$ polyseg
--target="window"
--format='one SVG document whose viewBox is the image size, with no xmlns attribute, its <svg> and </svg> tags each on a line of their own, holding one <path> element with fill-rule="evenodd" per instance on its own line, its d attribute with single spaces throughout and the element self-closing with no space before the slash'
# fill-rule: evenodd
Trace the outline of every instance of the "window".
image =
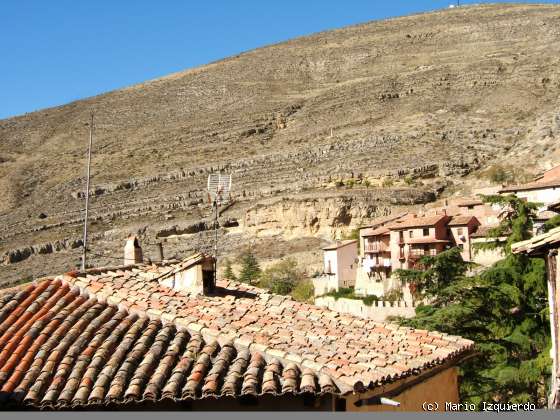
<svg viewBox="0 0 560 420">
<path fill-rule="evenodd" d="M 429 236 L 429 228 L 423 228 L 423 236 Z"/>
<path fill-rule="evenodd" d="M 473 210 L 474 209 L 474 205 L 471 205 L 467 206 L 468 210 Z"/>
<path fill-rule="evenodd" d="M 464 228 L 460 227 L 458 228 L 457 229 L 457 234 L 459 235 L 463 235 L 463 229 Z"/>
<path fill-rule="evenodd" d="M 459 243 L 458 246 L 461 251 L 465 250 L 464 249 L 464 245 L 463 243 Z"/>
<path fill-rule="evenodd" d="M 409 232 L 409 238 L 413 238 L 413 234 L 414 232 L 415 231 L 411 230 Z"/>
</svg>

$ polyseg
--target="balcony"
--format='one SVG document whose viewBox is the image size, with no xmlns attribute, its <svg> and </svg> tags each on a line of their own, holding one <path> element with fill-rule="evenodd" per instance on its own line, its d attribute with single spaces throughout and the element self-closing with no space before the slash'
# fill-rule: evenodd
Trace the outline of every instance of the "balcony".
<svg viewBox="0 0 560 420">
<path fill-rule="evenodd" d="M 391 260 L 388 258 L 381 258 L 383 259 L 376 260 L 364 259 L 362 263 L 363 270 L 366 272 L 369 272 L 376 269 L 381 268 L 390 268 L 391 266 Z"/>
<path fill-rule="evenodd" d="M 368 253 L 373 253 L 386 252 L 388 251 L 388 247 L 386 244 L 382 243 L 378 244 L 379 243 L 366 243 L 364 247 L 364 251 Z"/>
</svg>

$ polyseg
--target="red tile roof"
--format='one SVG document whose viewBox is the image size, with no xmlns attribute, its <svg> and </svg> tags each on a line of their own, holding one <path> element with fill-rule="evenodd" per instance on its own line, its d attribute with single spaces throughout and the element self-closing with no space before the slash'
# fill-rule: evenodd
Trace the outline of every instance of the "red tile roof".
<svg viewBox="0 0 560 420">
<path fill-rule="evenodd" d="M 401 222 L 395 222 L 387 226 L 392 230 L 397 230 L 410 228 L 434 226 L 438 223 L 444 219 L 449 218 L 450 217 L 446 215 L 441 214 L 437 215 L 420 217 L 416 217 L 404 220 Z"/>
<path fill-rule="evenodd" d="M 59 408 L 135 401 L 172 399 L 177 401 L 210 397 L 310 392 L 315 394 L 340 392 L 329 375 L 289 361 L 283 363 L 275 357 L 266 357 L 263 352 L 246 348 L 236 348 L 232 340 L 205 340 L 201 333 L 181 328 L 158 317 L 149 318 L 145 313 L 138 314 L 83 293 L 79 288 L 60 280 L 47 280 L 17 292 L 10 292 L 0 297 L 0 393 L 5 398 L 27 405 Z"/>
<path fill-rule="evenodd" d="M 450 226 L 459 226 L 466 225 L 470 223 L 472 219 L 479 220 L 474 217 L 475 216 L 469 215 L 457 215 L 452 217 L 448 224 Z"/>
<path fill-rule="evenodd" d="M 376 218 L 371 221 L 371 223 L 366 226 L 362 226 L 361 229 L 368 228 L 376 228 L 385 225 L 390 222 L 400 219 L 410 214 L 407 212 L 401 212 L 401 213 L 386 215 L 388 216 L 381 216 Z"/>
<path fill-rule="evenodd" d="M 61 276 L 0 297 L 0 393 L 25 404 L 54 406 L 95 404 L 165 398 L 192 399 L 212 396 L 294 392 L 343 393 L 372 388 L 393 380 L 420 373 L 433 366 L 461 358 L 472 349 L 474 343 L 459 337 L 374 322 L 296 301 L 244 284 L 220 281 L 213 296 L 194 296 L 162 286 L 157 279 L 176 269 L 181 263 L 162 265 L 145 265 L 93 270 Z"/>
<path fill-rule="evenodd" d="M 519 191 L 530 190 L 543 189 L 547 188 L 560 187 L 560 178 L 548 181 L 537 181 L 519 185 L 505 187 L 498 191 L 500 193 L 515 192 Z"/>
<path fill-rule="evenodd" d="M 390 229 L 386 226 L 382 226 L 375 229 L 371 228 L 363 229 L 360 233 L 361 236 L 370 236 L 385 235 L 390 233 Z"/>
</svg>

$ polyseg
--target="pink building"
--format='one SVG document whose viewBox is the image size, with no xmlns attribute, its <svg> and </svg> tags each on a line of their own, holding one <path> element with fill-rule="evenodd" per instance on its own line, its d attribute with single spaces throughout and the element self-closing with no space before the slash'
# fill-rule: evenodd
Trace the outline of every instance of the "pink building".
<svg viewBox="0 0 560 420">
<path fill-rule="evenodd" d="M 449 232 L 449 236 L 453 244 L 461 249 L 462 257 L 464 261 L 473 261 L 474 256 L 471 244 L 471 235 L 475 232 L 481 224 L 475 216 L 469 215 L 461 215 L 457 216 L 453 216 L 451 220 L 448 224 Z"/>
<path fill-rule="evenodd" d="M 434 216 L 414 217 L 401 222 L 397 221 L 389 226 L 391 233 L 390 233 L 392 269 L 408 269 L 417 267 L 418 260 L 425 255 L 435 255 L 444 250 L 451 242 L 448 236 L 447 225 L 451 217 L 444 214 L 440 214 Z"/>
<path fill-rule="evenodd" d="M 357 272 L 355 289 L 357 294 L 382 296 L 392 289 L 403 287 L 392 275 L 394 269 L 422 269 L 419 260 L 425 255 L 436 255 L 448 248 L 455 246 L 460 247 L 463 260 L 470 261 L 474 259 L 472 248 L 471 237 L 482 223 L 472 214 L 457 214 L 450 216 L 445 208 L 431 214 L 423 216 L 409 214 L 387 223 L 366 228 L 360 230 L 360 238 L 362 246 L 361 265 Z M 406 296 L 407 291 L 403 290 Z"/>
</svg>

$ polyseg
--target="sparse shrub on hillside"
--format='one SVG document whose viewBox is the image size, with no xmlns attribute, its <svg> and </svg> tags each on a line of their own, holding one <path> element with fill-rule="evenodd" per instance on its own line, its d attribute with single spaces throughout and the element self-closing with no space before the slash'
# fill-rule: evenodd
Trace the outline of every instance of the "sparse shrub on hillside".
<svg viewBox="0 0 560 420">
<path fill-rule="evenodd" d="M 382 183 L 382 187 L 387 188 L 392 187 L 394 185 L 394 181 L 390 178 L 385 178 Z"/>
<path fill-rule="evenodd" d="M 409 175 L 404 178 L 404 180 L 405 184 L 409 185 L 409 186 L 414 184 L 414 178 L 413 180 L 412 176 Z"/>
<path fill-rule="evenodd" d="M 335 182 L 335 186 L 338 187 L 343 187 L 345 185 L 343 181 L 341 180 L 339 180 Z"/>
<path fill-rule="evenodd" d="M 371 182 L 370 181 L 366 179 L 366 180 L 363 181 L 362 184 L 363 185 L 367 188 L 369 188 L 371 186 Z"/>
<path fill-rule="evenodd" d="M 354 228 L 356 229 L 353 229 L 349 232 L 342 235 L 342 240 L 358 240 L 359 238 L 359 228 Z"/>
<path fill-rule="evenodd" d="M 486 171 L 486 175 L 489 180 L 495 183 L 500 184 L 504 184 L 513 181 L 513 175 L 502 166 L 496 165 L 490 168 Z"/>
<path fill-rule="evenodd" d="M 298 267 L 297 261 L 292 258 L 288 258 L 272 265 L 264 270 L 260 278 L 259 286 L 268 289 L 273 293 L 283 295 L 288 295 L 295 289 L 298 284 L 304 280 L 304 273 Z"/>
<path fill-rule="evenodd" d="M 499 184 L 512 184 L 529 182 L 532 178 L 531 174 L 527 173 L 524 169 L 518 166 L 508 165 L 493 165 L 483 172 L 483 176 L 484 176 L 488 179 L 494 183 Z"/>
<path fill-rule="evenodd" d="M 354 186 L 356 181 L 354 179 L 350 179 L 346 182 L 346 186 L 349 188 L 353 188 Z"/>
</svg>

